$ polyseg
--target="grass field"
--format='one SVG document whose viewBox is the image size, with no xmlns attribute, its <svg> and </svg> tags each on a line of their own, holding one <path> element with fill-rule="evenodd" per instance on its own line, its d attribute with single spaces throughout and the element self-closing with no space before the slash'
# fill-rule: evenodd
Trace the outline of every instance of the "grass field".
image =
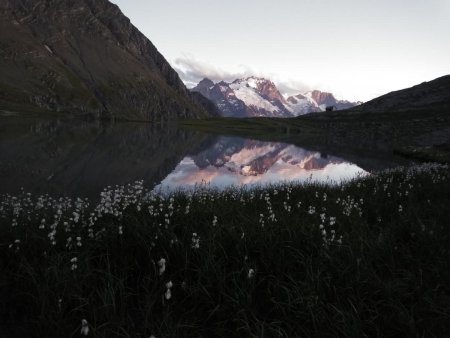
<svg viewBox="0 0 450 338">
<path fill-rule="evenodd" d="M 0 199 L 0 337 L 76 337 L 86 333 L 92 337 L 212 337 L 224 336 L 255 337 L 361 337 L 366 336 L 441 337 L 450 332 L 450 174 L 448 166 L 426 164 L 409 168 L 399 168 L 377 173 L 341 184 L 329 185 L 315 183 L 287 184 L 250 190 L 243 188 L 219 192 L 202 185 L 193 191 L 163 195 L 144 191 L 140 182 L 124 187 L 108 187 L 102 194 L 98 204 L 93 201 L 30 195 L 25 192 L 18 196 L 3 195 Z"/>
</svg>

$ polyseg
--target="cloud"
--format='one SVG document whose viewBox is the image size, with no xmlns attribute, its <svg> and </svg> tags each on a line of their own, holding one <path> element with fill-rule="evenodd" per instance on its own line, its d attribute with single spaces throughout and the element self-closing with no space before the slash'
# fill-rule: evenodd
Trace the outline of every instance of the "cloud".
<svg viewBox="0 0 450 338">
<path fill-rule="evenodd" d="M 175 59 L 173 67 L 178 73 L 180 77 L 187 87 L 191 88 L 198 84 L 202 79 L 207 78 L 216 83 L 222 81 L 231 82 L 237 79 L 253 76 L 263 77 L 272 80 L 283 95 L 292 95 L 305 92 L 312 89 L 310 87 L 300 81 L 292 80 L 281 80 L 273 74 L 258 72 L 245 65 L 240 65 L 237 71 L 233 72 L 224 70 L 215 66 L 202 62 L 191 56 L 186 56 Z"/>
<path fill-rule="evenodd" d="M 277 87 L 282 94 L 287 96 L 296 95 L 300 93 L 305 93 L 311 90 L 312 90 L 312 88 L 304 83 L 299 81 L 292 80 L 284 81 L 275 81 L 277 80 L 273 81 L 276 83 Z"/>
<path fill-rule="evenodd" d="M 175 59 L 174 64 L 175 62 L 174 68 L 178 73 L 180 77 L 187 86 L 195 85 L 204 78 L 208 78 L 214 82 L 218 82 L 222 81 L 231 82 L 239 78 L 250 76 L 256 73 L 249 68 L 244 66 L 240 66 L 240 70 L 236 72 L 229 72 L 200 61 L 192 57 L 188 56 L 186 57 L 182 57 Z"/>
</svg>

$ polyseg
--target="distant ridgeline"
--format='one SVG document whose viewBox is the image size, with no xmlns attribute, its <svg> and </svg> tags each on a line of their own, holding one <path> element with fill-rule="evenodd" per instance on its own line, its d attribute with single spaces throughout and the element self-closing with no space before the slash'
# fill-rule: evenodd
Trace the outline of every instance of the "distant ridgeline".
<svg viewBox="0 0 450 338">
<path fill-rule="evenodd" d="M 0 110 L 6 111 L 39 113 L 53 111 L 123 119 L 161 120 L 175 118 L 198 118 L 216 114 L 215 106 L 188 91 L 178 75 L 150 41 L 136 28 L 117 6 L 106 0 L 56 0 L 37 1 L 31 0 L 1 0 L 0 5 Z"/>
<path fill-rule="evenodd" d="M 365 103 L 342 100 L 337 100 L 332 93 L 323 92 L 316 90 L 291 96 L 286 98 L 279 91 L 273 82 L 264 78 L 250 77 L 243 79 L 238 79 L 230 83 L 223 81 L 216 83 L 206 78 L 199 82 L 191 91 L 199 93 L 213 102 L 218 108 L 223 116 L 238 117 L 264 116 L 269 117 L 291 117 L 310 113 L 334 110 L 349 110 L 355 112 L 395 112 L 438 108 L 436 109 L 450 108 L 450 74 L 431 81 L 422 83 L 412 87 L 388 93 Z"/>
<path fill-rule="evenodd" d="M 222 116 L 233 117 L 251 117 L 255 116 L 278 117 L 291 117 L 314 112 L 320 112 L 328 109 L 335 110 L 347 109 L 359 104 L 361 102 L 352 102 L 344 100 L 337 100 L 332 93 L 323 92 L 315 90 L 299 94 L 285 98 L 279 91 L 276 86 L 272 81 L 263 78 L 253 77 L 238 79 L 230 83 L 223 81 L 216 83 L 206 78 L 201 81 L 191 90 L 201 94 L 216 104 Z"/>
<path fill-rule="evenodd" d="M 377 113 L 382 112 L 395 112 L 430 109 L 450 109 L 450 75 L 446 75 L 427 82 L 422 83 L 409 88 L 391 92 L 374 99 L 352 109 L 352 110 L 357 111 Z"/>
</svg>

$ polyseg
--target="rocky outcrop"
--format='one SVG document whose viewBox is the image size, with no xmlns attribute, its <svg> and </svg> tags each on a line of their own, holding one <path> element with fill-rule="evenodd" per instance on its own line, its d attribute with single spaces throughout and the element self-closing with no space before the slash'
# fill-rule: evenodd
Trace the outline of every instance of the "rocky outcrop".
<svg viewBox="0 0 450 338">
<path fill-rule="evenodd" d="M 2 0 L 0 4 L 0 71 L 2 75 L 0 79 L 0 109 L 5 110 L 41 112 L 46 111 L 68 112 L 75 114 L 89 114 L 99 117 L 107 117 L 131 119 L 161 120 L 175 118 L 192 118 L 209 116 L 207 110 L 197 104 L 176 73 L 156 48 L 123 14 L 118 7 L 106 0 Z"/>
</svg>

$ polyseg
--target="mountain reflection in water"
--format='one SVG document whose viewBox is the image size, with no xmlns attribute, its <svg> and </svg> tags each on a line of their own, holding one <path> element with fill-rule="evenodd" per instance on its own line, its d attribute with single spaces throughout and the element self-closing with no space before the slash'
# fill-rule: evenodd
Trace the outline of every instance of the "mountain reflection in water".
<svg viewBox="0 0 450 338">
<path fill-rule="evenodd" d="M 213 146 L 193 156 L 186 157 L 182 160 L 171 174 L 166 177 L 155 189 L 172 190 L 182 187 L 191 187 L 203 183 L 219 188 L 225 188 L 229 186 L 274 184 L 287 181 L 303 181 L 308 180 L 324 182 L 338 182 L 352 178 L 358 175 L 363 175 L 367 174 L 363 169 L 338 157 L 324 155 L 318 152 L 310 151 L 293 145 L 249 140 L 233 137 L 221 137 Z"/>
<path fill-rule="evenodd" d="M 287 144 L 257 141 L 235 137 L 219 137 L 180 129 L 173 125 L 158 126 L 147 124 L 88 122 L 84 121 L 16 119 L 6 118 L 0 120 L 0 193 L 18 194 L 21 190 L 35 194 L 49 194 L 56 197 L 62 196 L 98 198 L 101 191 L 108 186 L 122 185 L 143 179 L 145 188 L 171 190 L 195 186 L 205 182 L 221 189 L 231 186 L 273 183 L 294 180 L 302 181 L 310 178 L 321 181 L 338 181 L 352 178 L 365 171 L 359 166 L 339 158 Z"/>
</svg>

